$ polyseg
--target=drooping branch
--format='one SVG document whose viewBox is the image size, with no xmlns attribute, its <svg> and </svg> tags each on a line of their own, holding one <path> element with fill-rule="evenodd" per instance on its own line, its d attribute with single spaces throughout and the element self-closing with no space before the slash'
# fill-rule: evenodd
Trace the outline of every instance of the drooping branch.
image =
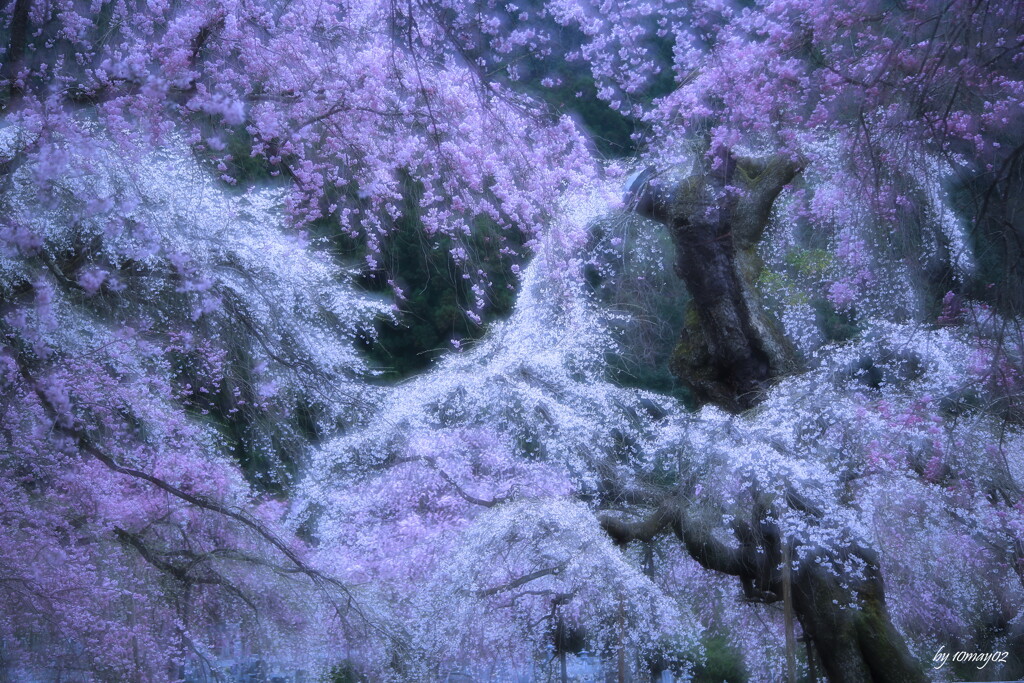
<svg viewBox="0 0 1024 683">
<path fill-rule="evenodd" d="M 629 522 L 607 513 L 601 515 L 599 520 L 603 529 L 617 545 L 624 546 L 633 541 L 649 542 L 672 524 L 675 516 L 679 514 L 678 505 L 674 497 L 668 497 L 654 512 L 647 517 L 635 522 Z"/>
<path fill-rule="evenodd" d="M 53 405 L 33 377 L 19 354 L 12 354 L 23 380 L 36 396 L 42 406 L 52 419 L 54 427 L 74 439 L 79 450 L 95 459 L 113 472 L 146 482 L 158 489 L 194 507 L 214 513 L 237 522 L 255 533 L 279 552 L 302 574 L 309 578 L 314 585 L 322 589 L 330 588 L 339 591 L 346 596 L 345 610 L 337 606 L 340 615 L 352 609 L 368 623 L 372 623 L 359 609 L 349 588 L 340 581 L 317 570 L 308 564 L 278 536 L 264 525 L 244 512 L 230 508 L 222 504 L 188 492 L 160 478 L 140 470 L 122 465 L 92 442 L 86 434 L 72 425 L 67 425 L 60 418 L 60 413 Z"/>
<path fill-rule="evenodd" d="M 737 577 L 748 600 L 769 603 L 780 601 L 789 592 L 793 611 L 809 641 L 815 648 L 830 681 L 878 680 L 914 683 L 925 680 L 889 616 L 876 553 L 855 543 L 839 552 L 803 547 L 804 559 L 794 571 L 785 572 L 783 543 L 797 547 L 797 539 L 784 536 L 776 521 L 779 503 L 818 518 L 822 513 L 790 486 L 783 496 L 774 499 L 753 488 L 750 520 L 735 520 L 731 526 L 738 545 L 732 546 L 715 536 L 712 525 L 704 523 L 693 502 L 677 493 L 667 493 L 659 500 L 649 498 L 648 515 L 630 522 L 608 511 L 599 517 L 603 529 L 619 546 L 634 541 L 651 542 L 670 527 L 689 555 L 705 569 Z M 845 561 L 854 556 L 867 570 L 864 576 L 845 583 L 824 568 L 834 560 Z M 819 564 L 811 560 L 816 554 L 830 561 Z M 858 609 L 846 608 L 857 603 Z"/>
<path fill-rule="evenodd" d="M 515 495 L 514 490 L 506 495 L 490 499 L 480 498 L 469 493 L 447 472 L 442 468 L 433 456 L 416 456 L 405 458 L 395 458 L 389 461 L 389 465 L 394 465 L 418 462 L 426 464 L 429 468 L 438 474 L 462 499 L 471 504 L 490 508 L 512 500 Z"/>
<path fill-rule="evenodd" d="M 501 585 L 479 590 L 476 595 L 479 597 L 486 597 L 512 590 L 542 577 L 552 575 L 556 575 L 560 573 L 565 566 L 561 564 L 550 567 L 540 569 L 517 578 Z"/>
<path fill-rule="evenodd" d="M 624 546 L 633 541 L 650 542 L 670 528 L 686 548 L 688 553 L 705 568 L 741 578 L 748 574 L 750 563 L 746 561 L 742 548 L 731 548 L 713 536 L 710 531 L 695 523 L 688 517 L 686 507 L 678 495 L 665 495 L 653 512 L 637 521 L 627 521 L 618 516 L 607 512 L 601 515 L 599 520 L 603 529 L 617 545 Z"/>
</svg>

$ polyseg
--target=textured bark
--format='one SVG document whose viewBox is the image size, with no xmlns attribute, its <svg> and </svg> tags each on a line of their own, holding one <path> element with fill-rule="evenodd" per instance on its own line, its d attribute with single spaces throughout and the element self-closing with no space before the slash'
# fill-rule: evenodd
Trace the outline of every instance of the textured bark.
<svg viewBox="0 0 1024 683">
<path fill-rule="evenodd" d="M 804 561 L 791 577 L 793 610 L 807 641 L 814 649 L 828 679 L 837 683 L 873 681 L 888 683 L 923 683 L 927 679 L 892 623 L 886 607 L 884 587 L 874 552 L 855 547 L 843 552 L 860 560 L 868 566 L 862 578 L 844 577 L 846 585 L 812 559 Z M 673 530 L 692 558 L 707 569 L 738 577 L 748 600 L 775 603 L 783 597 L 782 539 L 775 523 L 766 521 L 768 508 L 757 508 L 750 523 L 738 523 L 732 528 L 739 547 L 724 544 L 710 532 L 711 526 L 692 516 L 683 499 L 670 495 L 647 518 L 629 522 L 608 513 L 601 517 L 601 525 L 616 543 L 625 545 L 632 541 L 649 542 L 669 529 Z"/>
<path fill-rule="evenodd" d="M 677 275 L 684 281 L 692 299 L 688 316 L 692 323 L 684 331 L 672 365 L 673 372 L 693 389 L 701 401 L 710 401 L 736 411 L 753 406 L 771 379 L 795 367 L 795 355 L 776 321 L 763 309 L 754 284 L 763 266 L 755 250 L 769 222 L 772 204 L 785 185 L 796 176 L 800 168 L 789 160 L 775 159 L 767 161 L 730 158 L 717 173 L 698 168 L 661 174 L 649 171 L 641 175 L 629 190 L 629 199 L 637 212 L 667 225 L 677 250 Z M 725 193 L 726 187 L 737 187 L 740 193 Z"/>
<path fill-rule="evenodd" d="M 659 174 L 649 168 L 633 182 L 626 197 L 635 212 L 667 225 L 677 250 L 677 274 L 688 286 L 692 319 L 677 350 L 673 371 L 696 391 L 699 398 L 736 411 L 754 406 L 773 378 L 797 368 L 795 354 L 778 325 L 762 307 L 755 284 L 763 265 L 755 252 L 768 224 L 773 203 L 785 185 L 800 171 L 799 166 L 787 160 L 730 159 L 716 174 L 700 168 Z M 855 556 L 869 567 L 864 577 L 844 583 L 813 561 L 806 561 L 790 576 L 792 609 L 830 681 L 914 682 L 927 680 L 889 618 L 882 581 L 873 553 L 859 547 L 823 558 L 840 561 Z M 736 521 L 731 529 L 739 545 L 726 545 L 710 532 L 717 522 L 700 518 L 684 499 L 670 495 L 647 503 L 655 508 L 648 518 L 630 522 L 604 514 L 601 525 L 616 543 L 647 542 L 671 527 L 692 557 L 707 569 L 738 577 L 748 600 L 776 603 L 783 598 L 782 540 L 768 501 L 756 502 L 749 521 Z M 787 493 L 785 504 L 815 517 L 820 514 L 791 491 Z M 726 187 L 738 187 L 739 193 L 724 193 Z"/>
<path fill-rule="evenodd" d="M 914 661 L 891 621 L 886 607 L 883 582 L 875 564 L 869 563 L 868 576 L 849 588 L 842 587 L 837 578 L 818 566 L 800 569 L 793 586 L 794 608 L 803 629 L 812 641 L 829 681 L 840 683 L 866 681 L 889 683 L 917 682 L 927 680 Z M 839 609 L 852 600 L 856 601 L 860 609 Z"/>
</svg>

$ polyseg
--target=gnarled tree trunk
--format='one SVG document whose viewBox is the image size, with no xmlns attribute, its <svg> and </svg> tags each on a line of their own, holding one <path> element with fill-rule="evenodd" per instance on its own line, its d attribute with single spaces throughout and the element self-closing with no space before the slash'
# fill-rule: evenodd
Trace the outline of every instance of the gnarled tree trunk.
<svg viewBox="0 0 1024 683">
<path fill-rule="evenodd" d="M 679 170 L 659 174 L 650 169 L 638 177 L 628 191 L 628 199 L 638 213 L 667 225 L 677 250 L 677 275 L 684 280 L 692 299 L 688 316 L 693 322 L 685 329 L 673 361 L 672 371 L 694 390 L 700 401 L 710 401 L 735 411 L 753 406 L 771 379 L 796 367 L 795 353 L 782 332 L 779 324 L 763 309 L 754 283 L 763 267 L 755 249 L 768 224 L 773 201 L 799 171 L 799 166 L 785 159 L 760 160 L 729 158 L 717 172 L 694 167 L 687 172 Z"/>
<path fill-rule="evenodd" d="M 675 354 L 672 371 L 693 389 L 699 398 L 737 412 L 755 405 L 773 379 L 798 367 L 796 355 L 778 323 L 762 305 L 755 284 L 763 266 L 756 249 L 769 223 L 772 206 L 782 189 L 801 171 L 799 165 L 781 157 L 764 160 L 730 157 L 714 172 L 698 161 L 691 168 L 659 172 L 649 169 L 637 177 L 628 189 L 627 198 L 635 212 L 667 225 L 677 252 L 677 274 L 686 284 L 690 297 L 689 323 Z M 792 609 L 831 682 L 880 681 L 899 683 L 927 680 L 889 618 L 884 589 L 874 552 L 863 548 L 833 549 L 803 548 L 829 561 L 820 564 L 805 558 L 794 572 L 782 572 L 783 543 L 795 549 L 798 539 L 783 539 L 767 500 L 757 500 L 749 520 L 734 522 L 732 530 L 739 547 L 725 544 L 711 533 L 714 523 L 703 522 L 684 496 L 667 493 L 646 502 L 656 510 L 647 519 L 632 523 L 606 515 L 601 522 L 615 542 L 648 541 L 671 528 L 693 558 L 707 569 L 738 577 L 748 600 L 772 603 L 784 599 L 784 573 L 789 579 Z M 867 566 L 863 577 L 844 576 L 842 581 L 827 570 L 832 561 Z M 797 501 L 786 501 L 790 506 L 812 513 Z"/>
<path fill-rule="evenodd" d="M 845 585 L 827 569 L 828 562 L 818 563 L 808 557 L 791 573 L 793 608 L 805 636 L 813 646 L 829 680 L 835 683 L 875 681 L 886 683 L 923 683 L 927 680 L 891 621 L 885 602 L 884 586 L 874 553 L 867 549 L 855 547 L 844 551 L 843 558 L 817 551 L 829 559 L 843 561 L 853 555 L 867 567 L 861 578 L 844 576 Z M 705 568 L 738 577 L 748 600 L 768 603 L 780 601 L 783 595 L 782 547 L 783 539 L 767 507 L 758 507 L 750 523 L 736 523 L 732 531 L 739 541 L 739 547 L 729 546 L 716 538 L 702 521 L 691 517 L 685 497 L 668 495 L 648 518 L 637 522 L 626 522 L 612 515 L 604 515 L 601 520 L 604 529 L 615 542 L 623 546 L 634 540 L 648 543 L 671 528 L 687 550 L 688 554 Z"/>
</svg>

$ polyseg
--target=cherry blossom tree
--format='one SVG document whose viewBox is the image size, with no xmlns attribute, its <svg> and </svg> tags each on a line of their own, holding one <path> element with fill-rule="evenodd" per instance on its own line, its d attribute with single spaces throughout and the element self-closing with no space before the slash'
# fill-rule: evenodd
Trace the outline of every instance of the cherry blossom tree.
<svg viewBox="0 0 1024 683">
<path fill-rule="evenodd" d="M 560 676 L 589 659 L 620 677 L 707 675 L 723 648 L 750 679 L 923 680 L 936 649 L 1019 652 L 1024 591 L 1021 219 L 1024 7 L 1018 3 L 765 0 L 761 2 L 337 0 L 159 2 L 7 0 L 0 32 L 3 119 L 0 138 L 0 668 L 12 680 L 216 680 L 243 650 L 303 669 L 383 680 Z M 399 384 L 385 383 L 363 353 L 383 319 L 400 327 L 408 293 L 393 244 L 410 225 L 423 254 L 442 252 L 479 340 L 458 339 L 429 369 Z M 500 288 L 516 293 L 510 316 L 487 322 Z M 633 133 L 612 146 L 595 125 Z M 1024 663 L 1009 658 L 998 675 L 1018 676 Z"/>
<path fill-rule="evenodd" d="M 160 680 L 197 661 L 213 675 L 225 651 L 212 635 L 225 624 L 239 624 L 257 649 L 279 652 L 295 637 L 297 660 L 319 667 L 340 641 L 365 653 L 389 652 L 400 639 L 395 628 L 329 566 L 322 566 L 283 518 L 285 492 L 320 437 L 359 419 L 376 402 L 354 345 L 388 309 L 352 291 L 352 279 L 305 230 L 313 221 L 332 223 L 334 233 L 363 241 L 370 269 L 403 203 L 404 177 L 415 181 L 426 242 L 445 237 L 460 264 L 474 258 L 462 245 L 479 220 L 533 239 L 559 191 L 592 170 L 579 134 L 569 122 L 525 113 L 520 95 L 482 89 L 455 64 L 439 64 L 409 50 L 388 31 L 391 9 L 379 4 L 157 4 L 141 8 L 118 2 L 56 4 L 8 2 L 4 30 L 4 398 L 5 432 L 4 669 L 18 676 L 48 670 L 53 674 Z M 228 199 L 224 192 L 255 164 L 265 177 L 288 177 L 275 189 Z M 488 285 L 466 266 L 477 296 L 465 313 L 472 317 L 485 307 Z M 303 56 L 291 69 L 282 69 L 282 54 Z"/>
</svg>

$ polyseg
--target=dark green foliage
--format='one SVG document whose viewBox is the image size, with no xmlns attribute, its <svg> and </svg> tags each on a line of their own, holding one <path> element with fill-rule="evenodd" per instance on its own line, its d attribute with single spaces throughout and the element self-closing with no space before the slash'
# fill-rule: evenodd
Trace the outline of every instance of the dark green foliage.
<svg viewBox="0 0 1024 683">
<path fill-rule="evenodd" d="M 360 675 L 352 665 L 348 662 L 344 662 L 336 665 L 330 670 L 326 683 L 360 683 L 367 679 Z"/>
<path fill-rule="evenodd" d="M 598 97 L 596 85 L 589 68 L 576 66 L 560 72 L 561 84 L 551 88 L 534 88 L 533 94 L 552 105 L 558 111 L 573 114 L 592 138 L 597 152 L 604 158 L 622 158 L 635 154 L 642 145 L 641 141 L 645 134 L 645 130 L 640 122 L 609 107 L 608 103 Z M 637 95 L 637 100 L 645 105 L 671 92 L 676 87 L 672 70 L 665 68 L 647 90 Z M 671 63 L 672 45 L 666 41 L 660 41 L 652 46 L 664 65 Z"/>
<path fill-rule="evenodd" d="M 722 635 L 707 635 L 703 640 L 706 658 L 705 662 L 695 667 L 692 680 L 696 683 L 742 683 L 748 680 L 748 676 L 744 666 L 741 652 L 735 647 L 729 643 L 726 637 Z"/>
<path fill-rule="evenodd" d="M 259 381 L 251 374 L 251 359 L 237 347 L 230 359 L 230 368 L 218 392 L 194 404 L 195 416 L 212 424 L 217 430 L 225 448 L 238 463 L 248 482 L 258 489 L 276 495 L 285 493 L 298 471 L 301 459 L 310 443 L 316 443 L 319 436 L 316 425 L 317 409 L 306 397 L 290 396 L 285 400 L 296 400 L 296 405 L 291 406 L 292 415 L 288 417 L 278 414 L 284 406 L 267 410 L 250 410 L 242 407 L 255 405 L 259 400 L 252 389 Z M 292 422 L 294 426 L 282 429 L 281 420 Z"/>
<path fill-rule="evenodd" d="M 568 112 L 574 115 L 592 137 L 597 153 L 607 158 L 625 157 L 634 154 L 637 148 L 633 135 L 639 131 L 637 122 L 610 108 L 607 103 L 598 98 L 596 85 L 589 69 L 574 69 L 564 74 L 562 84 L 553 88 L 535 89 L 534 94 L 549 103 L 559 112 Z"/>
<path fill-rule="evenodd" d="M 225 126 L 214 127 L 211 122 L 210 130 L 218 130 L 222 133 L 219 138 L 224 145 L 223 150 L 205 149 L 198 152 L 197 157 L 208 165 L 214 172 L 215 177 L 228 176 L 236 182 L 230 184 L 223 181 L 223 187 L 238 186 L 242 187 L 256 183 L 275 181 L 275 178 L 287 177 L 287 159 L 278 165 L 271 165 L 263 155 L 252 156 L 252 137 L 243 126 L 234 127 L 228 136 L 223 136 L 223 131 L 227 130 Z M 279 176 L 272 176 L 272 172 L 278 172 Z M 224 168 L 219 167 L 223 161 Z"/>
<path fill-rule="evenodd" d="M 863 382 L 865 386 L 875 389 L 880 388 L 884 375 L 882 371 L 876 366 L 870 357 L 864 356 L 860 361 L 854 371 L 854 375 Z"/>
<path fill-rule="evenodd" d="M 568 624 L 559 617 L 551 631 L 551 640 L 556 654 L 569 653 L 574 654 L 578 654 L 584 651 L 588 644 L 588 635 L 584 629 Z"/>
<path fill-rule="evenodd" d="M 858 333 L 858 328 L 851 313 L 837 311 L 831 303 L 825 298 L 816 298 L 810 303 L 815 312 L 816 322 L 818 327 L 828 341 L 844 341 L 854 338 Z"/>
<path fill-rule="evenodd" d="M 1024 156 L 1018 149 L 1018 154 L 1011 158 L 1002 175 L 993 182 L 989 176 L 974 177 L 953 185 L 950 190 L 950 198 L 958 214 L 966 217 L 972 225 L 967 232 L 977 267 L 972 280 L 966 284 L 963 292 L 967 297 L 992 304 L 1004 315 L 1015 316 L 1024 311 L 1024 222 L 1020 219 L 1024 200 Z"/>
<path fill-rule="evenodd" d="M 242 189 L 257 184 L 287 185 L 291 177 L 290 167 L 295 161 L 294 155 L 281 154 L 281 162 L 274 164 L 270 163 L 267 157 L 278 151 L 276 145 L 269 143 L 264 153 L 253 155 L 253 137 L 244 124 L 232 127 L 226 126 L 220 118 L 197 111 L 192 117 L 208 135 L 203 142 L 194 148 L 195 157 L 207 167 L 225 190 L 232 188 Z M 324 207 L 339 190 L 328 186 L 325 190 Z"/>
<path fill-rule="evenodd" d="M 443 352 L 451 349 L 451 340 L 465 341 L 480 338 L 488 322 L 506 316 L 512 309 L 517 291 L 517 279 L 511 268 L 525 262 L 523 237 L 516 231 L 502 230 L 490 220 L 480 217 L 468 236 L 461 237 L 459 244 L 469 255 L 467 262 L 457 263 L 450 252 L 457 245 L 447 236 L 428 238 L 417 215 L 416 188 L 408 182 L 403 216 L 396 221 L 395 229 L 384 241 L 379 269 L 361 275 L 360 284 L 370 291 L 391 293 L 390 279 L 403 292 L 396 321 L 382 320 L 377 323 L 376 340 L 366 340 L 364 347 L 371 359 L 383 369 L 387 378 L 399 379 L 426 368 Z M 473 308 L 474 296 L 470 287 L 479 282 L 486 292 L 486 305 L 480 313 L 482 323 L 478 325 L 465 313 Z M 516 255 L 501 251 L 510 247 Z"/>
<path fill-rule="evenodd" d="M 593 141 L 596 152 L 604 158 L 624 158 L 635 154 L 643 145 L 646 129 L 637 119 L 611 108 L 608 102 L 598 97 L 598 89 L 589 64 L 582 62 L 569 62 L 564 59 L 538 58 L 530 53 L 514 62 L 520 77 L 516 87 L 547 103 L 557 112 L 570 114 L 581 124 Z M 625 103 L 626 108 L 638 103 L 647 107 L 656 99 L 672 92 L 676 86 L 674 74 L 670 66 L 673 62 L 673 44 L 669 39 L 653 38 L 647 46 L 653 56 L 662 66 L 660 74 L 644 89 L 629 96 Z M 559 36 L 557 43 L 564 54 L 581 49 L 581 35 L 552 21 L 544 27 L 546 31 Z M 550 87 L 539 86 L 546 77 L 554 77 L 558 84 Z"/>
<path fill-rule="evenodd" d="M 274 170 L 264 156 L 252 156 L 252 136 L 242 127 L 236 127 L 224 142 L 226 146 L 223 152 L 231 157 L 231 161 L 227 163 L 228 169 L 227 173 L 239 183 L 254 182 L 271 178 L 270 173 Z"/>
<path fill-rule="evenodd" d="M 591 228 L 591 260 L 584 272 L 587 283 L 603 306 L 612 311 L 625 314 L 624 318 L 612 320 L 619 349 L 608 359 L 610 376 L 617 384 L 673 395 L 685 401 L 689 399 L 689 393 L 670 371 L 670 359 L 679 339 L 688 299 L 684 285 L 674 273 L 675 252 L 665 229 L 659 224 L 634 217 L 613 216 L 596 222 Z"/>
</svg>

